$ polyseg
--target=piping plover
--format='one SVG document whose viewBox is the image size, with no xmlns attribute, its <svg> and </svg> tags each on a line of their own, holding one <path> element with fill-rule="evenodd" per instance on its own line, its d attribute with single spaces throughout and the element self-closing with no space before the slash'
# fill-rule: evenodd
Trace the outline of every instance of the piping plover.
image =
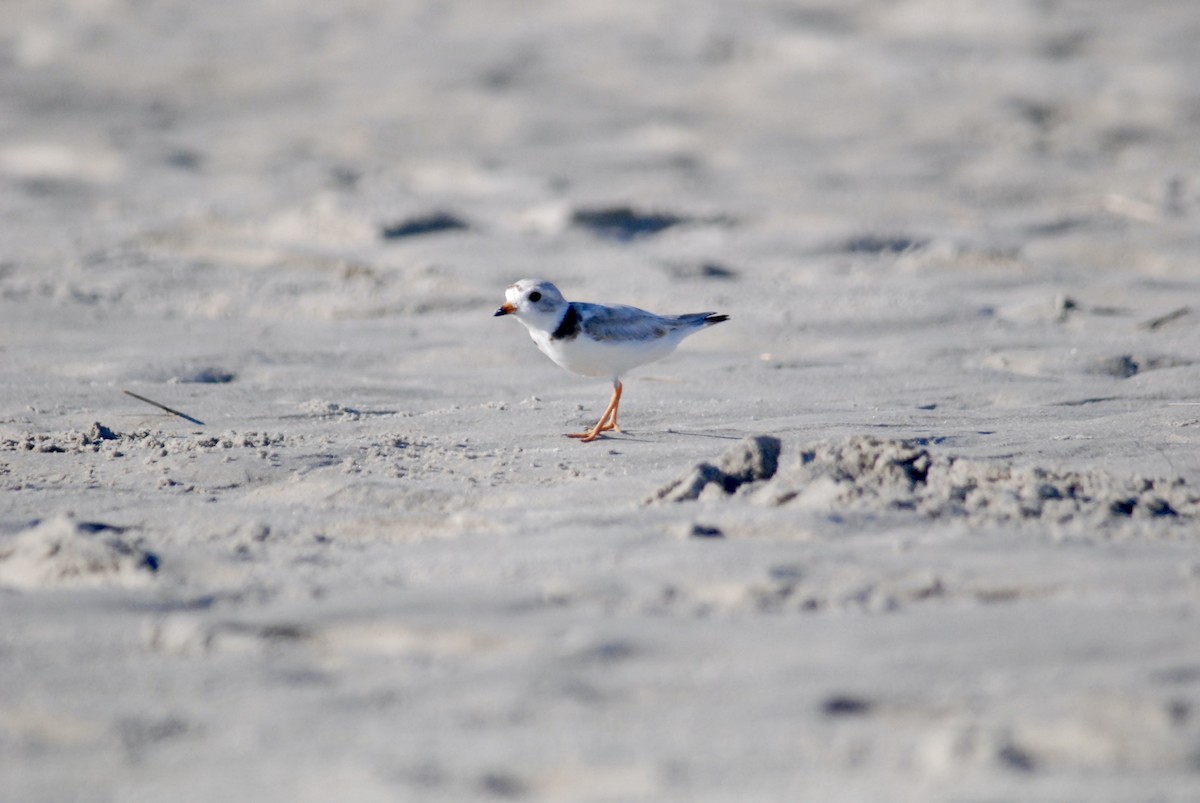
<svg viewBox="0 0 1200 803">
<path fill-rule="evenodd" d="M 584 376 L 605 376 L 613 379 L 613 394 L 597 424 L 586 432 L 567 435 L 589 443 L 608 430 L 619 432 L 617 414 L 622 392 L 621 376 L 631 369 L 668 356 L 685 337 L 709 326 L 727 320 L 729 316 L 706 312 L 663 317 L 632 306 L 609 306 L 580 302 L 568 302 L 551 282 L 534 279 L 522 279 L 506 289 L 506 302 L 497 309 L 495 316 L 514 315 L 526 328 L 539 349 L 561 367 Z"/>
</svg>

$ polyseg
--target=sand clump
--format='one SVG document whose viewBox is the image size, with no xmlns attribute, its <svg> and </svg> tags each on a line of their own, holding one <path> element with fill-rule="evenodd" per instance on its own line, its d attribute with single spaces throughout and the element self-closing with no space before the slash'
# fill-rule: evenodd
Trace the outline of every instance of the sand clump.
<svg viewBox="0 0 1200 803">
<path fill-rule="evenodd" d="M 1190 519 L 1200 515 L 1200 494 L 1181 478 L 1122 477 L 1100 470 L 1080 471 L 958 458 L 930 450 L 924 439 L 896 440 L 856 435 L 842 440 L 819 442 L 802 447 L 793 463 L 777 473 L 773 467 L 778 458 L 778 439 L 761 437 L 744 442 L 721 458 L 717 466 L 703 462 L 657 492 L 652 500 L 679 501 L 724 496 L 744 487 L 757 503 L 833 512 L 910 511 L 931 519 L 964 518 L 977 522 L 1005 523 L 1031 520 L 1062 525 L 1071 521 L 1105 522 Z M 730 467 L 739 461 L 742 466 L 756 465 L 741 472 Z M 761 443 L 775 443 L 770 458 Z M 773 468 L 768 474 L 760 469 L 768 462 Z M 722 489 L 720 495 L 707 491 L 710 486 Z"/>
<path fill-rule="evenodd" d="M 106 524 L 77 521 L 66 515 L 60 515 L 35 524 L 0 546 L 0 586 L 21 589 L 103 586 L 144 586 L 152 580 L 159 567 L 159 558 L 125 535 L 123 529 Z"/>
<path fill-rule="evenodd" d="M 744 439 L 723 453 L 715 464 L 704 462 L 697 464 L 687 473 L 657 491 L 646 502 L 672 502 L 693 500 L 706 496 L 718 497 L 734 493 L 742 486 L 771 478 L 777 471 L 782 442 L 774 436 L 761 435 Z"/>
<path fill-rule="evenodd" d="M 229 430 L 218 434 L 176 433 L 145 429 L 127 432 L 118 432 L 99 422 L 94 422 L 88 430 L 72 429 L 54 432 L 38 432 L 0 433 L 0 452 L 25 452 L 74 455 L 101 453 L 116 457 L 137 453 L 167 455 L 220 450 L 247 449 L 262 450 L 279 447 L 289 440 L 281 434 L 251 431 L 242 432 Z"/>
</svg>

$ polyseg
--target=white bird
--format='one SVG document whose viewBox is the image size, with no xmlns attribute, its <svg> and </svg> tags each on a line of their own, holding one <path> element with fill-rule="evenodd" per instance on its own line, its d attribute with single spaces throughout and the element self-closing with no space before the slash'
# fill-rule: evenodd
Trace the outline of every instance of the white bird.
<svg viewBox="0 0 1200 803">
<path fill-rule="evenodd" d="M 554 284 L 544 280 L 522 279 L 506 289 L 506 302 L 497 309 L 495 316 L 514 315 L 526 328 L 540 350 L 561 367 L 583 376 L 607 376 L 613 379 L 613 394 L 598 423 L 586 432 L 567 435 L 589 443 L 608 430 L 619 432 L 617 414 L 622 392 L 621 377 L 631 369 L 668 356 L 685 337 L 711 325 L 726 321 L 729 316 L 708 312 L 669 316 L 660 316 L 632 306 L 607 306 L 590 303 L 566 301 Z"/>
</svg>

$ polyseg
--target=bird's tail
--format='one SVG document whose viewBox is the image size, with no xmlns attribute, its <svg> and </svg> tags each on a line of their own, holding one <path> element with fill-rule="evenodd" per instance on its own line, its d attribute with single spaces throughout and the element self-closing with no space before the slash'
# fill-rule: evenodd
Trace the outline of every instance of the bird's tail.
<svg viewBox="0 0 1200 803">
<path fill-rule="evenodd" d="M 678 316 L 678 320 L 690 324 L 698 324 L 706 326 L 723 322 L 728 320 L 730 316 L 723 314 L 718 314 L 714 312 L 704 312 L 687 314 Z"/>
</svg>

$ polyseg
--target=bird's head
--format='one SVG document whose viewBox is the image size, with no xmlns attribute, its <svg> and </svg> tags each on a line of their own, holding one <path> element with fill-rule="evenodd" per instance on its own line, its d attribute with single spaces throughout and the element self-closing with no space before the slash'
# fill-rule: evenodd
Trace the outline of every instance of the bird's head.
<svg viewBox="0 0 1200 803">
<path fill-rule="evenodd" d="M 567 303 L 555 285 L 545 280 L 531 279 L 522 279 L 506 289 L 506 302 L 495 311 L 494 316 L 513 315 L 528 326 L 544 328 L 557 322 L 562 314 L 563 308 Z"/>
</svg>

